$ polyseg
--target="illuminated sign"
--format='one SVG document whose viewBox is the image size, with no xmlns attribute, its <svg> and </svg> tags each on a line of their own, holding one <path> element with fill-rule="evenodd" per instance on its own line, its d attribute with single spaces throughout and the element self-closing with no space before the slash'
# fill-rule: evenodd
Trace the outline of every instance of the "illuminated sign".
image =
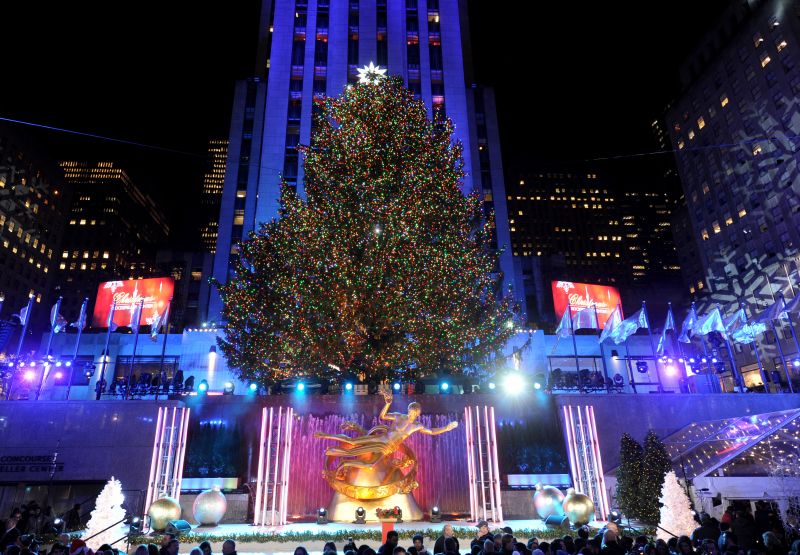
<svg viewBox="0 0 800 555">
<path fill-rule="evenodd" d="M 551 281 L 556 321 L 560 321 L 569 304 L 573 314 L 588 307 L 596 307 L 599 325 L 602 329 L 612 312 L 621 301 L 619 291 L 614 287 L 604 285 L 580 283 L 565 281 Z"/>
<path fill-rule="evenodd" d="M 135 308 L 143 300 L 144 302 L 139 321 L 139 325 L 149 325 L 163 312 L 173 295 L 174 287 L 173 279 L 168 277 L 104 282 L 99 285 L 93 313 L 92 326 L 101 328 L 108 327 L 108 319 L 113 301 L 117 301 L 113 321 L 116 326 L 130 326 Z"/>
</svg>

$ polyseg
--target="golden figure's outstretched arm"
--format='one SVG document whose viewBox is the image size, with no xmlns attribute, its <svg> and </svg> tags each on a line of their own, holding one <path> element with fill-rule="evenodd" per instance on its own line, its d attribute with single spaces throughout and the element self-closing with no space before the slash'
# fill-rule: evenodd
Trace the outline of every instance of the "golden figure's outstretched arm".
<svg viewBox="0 0 800 555">
<path fill-rule="evenodd" d="M 459 422 L 451 422 L 444 427 L 438 428 L 430 429 L 422 427 L 418 432 L 428 435 L 439 435 L 447 432 L 457 427 Z"/>
<path fill-rule="evenodd" d="M 379 416 L 380 419 L 383 420 L 391 421 L 395 420 L 398 415 L 397 413 L 389 413 L 388 411 L 391 406 L 393 396 L 387 382 L 382 382 L 379 387 L 379 392 L 383 397 L 385 401 L 385 404 Z"/>
</svg>

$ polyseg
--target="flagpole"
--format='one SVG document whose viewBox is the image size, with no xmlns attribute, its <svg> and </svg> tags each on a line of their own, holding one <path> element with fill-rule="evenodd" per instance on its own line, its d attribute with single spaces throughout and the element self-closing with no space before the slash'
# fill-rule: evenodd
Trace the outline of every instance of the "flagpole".
<svg viewBox="0 0 800 555">
<path fill-rule="evenodd" d="M 800 357 L 800 344 L 797 337 L 791 317 L 791 314 L 787 312 L 786 314 L 792 336 L 794 342 L 797 350 L 797 356 Z M 789 384 L 790 392 L 793 393 L 793 387 L 791 377 L 789 377 Z M 783 307 L 786 308 L 786 302 L 781 293 L 781 298 L 783 301 Z M 788 366 L 787 371 L 788 373 Z"/>
<path fill-rule="evenodd" d="M 625 348 L 626 354 L 625 361 L 629 374 L 629 382 L 634 393 L 637 393 L 635 382 L 635 379 L 633 373 L 633 369 L 630 363 L 630 359 L 628 343 L 628 336 L 625 339 Z M 620 317 L 620 321 L 624 321 L 624 314 L 620 303 L 618 303 L 618 309 Z"/>
<path fill-rule="evenodd" d="M 133 353 L 132 351 L 131 361 L 127 378 L 125 393 L 123 399 L 127 400 L 129 396 L 131 388 L 131 382 L 133 374 L 133 369 L 135 361 L 135 357 L 139 334 L 140 326 L 138 320 L 136 323 L 136 328 L 134 336 Z M 140 308 L 136 316 L 140 320 L 144 302 L 144 298 L 140 302 Z"/>
<path fill-rule="evenodd" d="M 572 318 L 571 303 L 568 303 L 567 309 L 569 314 L 570 329 L 572 338 L 575 359 L 576 361 L 576 373 L 577 383 L 580 390 L 580 368 L 579 359 L 577 350 L 577 346 Z"/>
<path fill-rule="evenodd" d="M 754 337 L 751 342 L 751 346 L 753 347 L 756 359 L 762 379 L 763 385 L 765 389 L 765 393 L 769 393 L 769 389 L 767 383 L 766 375 L 758 351 L 758 347 L 757 342 Z M 739 305 L 743 308 L 746 308 L 743 302 Z M 746 310 L 745 313 L 746 316 Z"/>
<path fill-rule="evenodd" d="M 164 374 L 164 362 L 170 323 L 169 319 L 172 299 L 171 297 L 167 304 L 166 311 L 166 317 L 164 339 L 162 345 L 159 373 L 159 384 L 155 391 L 155 400 L 158 401 L 159 390 L 163 388 Z"/>
<path fill-rule="evenodd" d="M 604 384 L 608 392 L 610 393 L 610 384 L 606 360 L 604 354 L 604 348 L 602 342 L 599 342 L 602 363 L 604 376 Z M 601 332 L 598 313 L 596 303 L 593 307 L 595 312 L 595 321 L 597 328 L 598 337 L 601 337 Z"/>
<path fill-rule="evenodd" d="M 777 329 L 775 325 L 774 320 L 770 319 L 770 323 L 773 331 L 781 360 L 787 379 L 790 389 L 791 387 L 791 378 L 787 364 L 785 356 L 784 351 L 781 344 L 781 340 L 777 333 Z"/>
<path fill-rule="evenodd" d="M 56 332 L 55 330 L 57 325 L 63 296 L 59 296 L 51 313 L 51 329 L 48 338 L 47 346 L 45 352 L 45 362 L 35 397 L 35 400 L 39 400 L 41 392 L 48 374 L 50 354 L 53 338 Z"/>
<path fill-rule="evenodd" d="M 66 400 L 69 399 L 74 373 L 75 363 L 78 355 L 80 342 L 85 321 L 86 315 L 86 311 L 88 304 L 88 298 L 85 298 L 83 302 L 77 324 L 78 330 L 75 346 L 70 367 L 70 377 L 67 385 Z"/>
<path fill-rule="evenodd" d="M 663 384 L 661 379 L 660 372 L 658 366 L 658 361 L 654 343 L 652 333 L 651 325 L 648 313 L 646 307 L 646 301 L 642 301 L 642 310 L 648 325 L 647 330 L 648 328 L 649 341 L 651 346 L 651 350 L 653 355 L 656 374 L 659 387 L 659 392 L 663 392 Z"/>
<path fill-rule="evenodd" d="M 701 343 L 704 349 L 704 357 L 706 361 L 706 378 L 713 390 L 717 393 L 717 385 L 715 385 L 715 381 L 713 378 L 714 371 L 712 367 L 711 357 L 709 357 L 704 335 L 699 337 L 701 337 Z"/>
<path fill-rule="evenodd" d="M 96 400 L 101 400 L 102 384 L 104 379 L 107 361 L 109 357 L 108 353 L 111 331 L 112 333 L 113 321 L 116 305 L 115 299 L 112 303 L 110 314 L 107 324 L 108 324 L 108 328 L 106 336 L 105 347 L 101 356 L 102 358 L 100 378 L 96 390 Z"/>
</svg>

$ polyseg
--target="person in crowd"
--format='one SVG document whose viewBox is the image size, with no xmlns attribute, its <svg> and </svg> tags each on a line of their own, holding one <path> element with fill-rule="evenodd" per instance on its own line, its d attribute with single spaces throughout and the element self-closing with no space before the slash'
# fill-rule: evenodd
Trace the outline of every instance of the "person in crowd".
<svg viewBox="0 0 800 555">
<path fill-rule="evenodd" d="M 147 545 L 149 555 L 159 555 L 159 547 L 154 544 L 151 543 Z"/>
<path fill-rule="evenodd" d="M 701 522 L 699 527 L 694 530 L 691 536 L 691 539 L 694 544 L 699 546 L 705 540 L 710 539 L 717 542 L 721 533 L 719 527 L 718 523 L 707 514 L 703 514 L 701 517 Z"/>
<path fill-rule="evenodd" d="M 501 534 L 501 548 L 500 555 L 513 555 L 514 551 L 514 538 L 512 534 L 506 533 Z"/>
<path fill-rule="evenodd" d="M 226 539 L 222 545 L 222 555 L 237 555 L 235 541 L 231 539 Z"/>
<path fill-rule="evenodd" d="M 451 538 L 455 541 L 456 551 L 460 551 L 458 540 L 454 535 L 454 531 L 452 525 L 446 524 L 442 530 L 442 535 L 435 541 L 434 546 L 434 554 L 445 553 L 445 541 L 447 538 Z"/>
<path fill-rule="evenodd" d="M 766 555 L 784 555 L 787 551 L 780 537 L 774 531 L 770 530 L 763 533 L 762 537 Z"/>
<path fill-rule="evenodd" d="M 134 555 L 149 555 L 149 551 L 148 550 L 147 545 L 139 545 L 136 549 L 134 553 Z"/>
<path fill-rule="evenodd" d="M 172 538 L 167 540 L 165 544 L 160 551 L 160 555 L 178 555 L 180 545 L 178 539 Z"/>
<path fill-rule="evenodd" d="M 392 555 L 395 547 L 397 547 L 399 540 L 399 536 L 397 531 L 392 530 L 386 533 L 386 543 L 380 546 L 377 552 L 378 555 Z"/>
<path fill-rule="evenodd" d="M 757 545 L 759 537 L 758 530 L 751 515 L 743 511 L 737 511 L 731 525 L 731 529 L 738 539 L 738 547 L 746 551 L 753 548 Z"/>
<path fill-rule="evenodd" d="M 55 542 L 51 547 L 47 555 L 66 555 L 66 544 L 59 542 Z M 141 555 L 140 553 L 136 555 Z"/>
<path fill-rule="evenodd" d="M 677 544 L 677 555 L 695 555 L 693 545 L 689 537 L 687 536 L 679 536 Z"/>
<path fill-rule="evenodd" d="M 65 513 L 64 518 L 65 530 L 70 531 L 78 530 L 82 528 L 81 517 L 81 512 L 80 514 L 81 506 L 79 503 L 75 503 L 71 509 Z"/>
<path fill-rule="evenodd" d="M 294 555 L 309 555 L 309 554 L 306 548 L 302 546 L 298 546 L 294 551 Z"/>
<path fill-rule="evenodd" d="M 535 538 L 530 538 L 527 543 L 527 547 L 529 551 L 533 551 L 539 548 L 539 541 L 538 539 L 534 537 Z"/>
<path fill-rule="evenodd" d="M 4 554 L 5 555 L 21 555 L 22 551 L 20 547 L 17 545 L 11 545 L 7 547 L 7 549 L 3 552 Z"/>
<path fill-rule="evenodd" d="M 198 548 L 202 551 L 202 555 L 213 555 L 211 543 L 208 541 L 204 541 L 199 544 Z"/>
<path fill-rule="evenodd" d="M 0 552 L 5 552 L 5 549 L 10 545 L 15 545 L 21 534 L 21 533 L 18 527 L 18 519 L 14 518 L 9 518 L 6 522 L 5 528 L 6 530 L 2 538 L 0 538 Z"/>
<path fill-rule="evenodd" d="M 494 541 L 494 537 L 489 531 L 488 521 L 482 520 L 476 524 L 477 529 L 475 538 L 472 541 L 470 547 L 477 545 L 482 547 L 486 539 L 490 539 Z"/>
<path fill-rule="evenodd" d="M 444 539 L 444 544 L 445 552 L 444 550 L 445 555 L 460 555 L 457 539 L 454 537 Z"/>
<path fill-rule="evenodd" d="M 334 555 L 336 555 L 337 551 L 337 549 L 335 543 L 331 541 L 325 543 L 323 549 L 323 553 L 331 553 Z"/>
<path fill-rule="evenodd" d="M 397 545 L 398 546 L 395 546 L 393 550 L 392 555 L 407 555 L 407 553 L 406 549 L 401 546 Z"/>
<path fill-rule="evenodd" d="M 202 552 L 199 547 L 195 547 L 190 551 L 190 555 L 202 555 Z"/>
<path fill-rule="evenodd" d="M 733 521 L 736 510 L 734 505 L 729 505 L 726 509 L 721 518 L 721 523 L 730 525 Z"/>
<path fill-rule="evenodd" d="M 563 538 L 564 545 L 566 550 L 568 554 L 572 554 L 576 553 L 575 543 L 573 537 L 570 535 L 565 535 Z"/>
<path fill-rule="evenodd" d="M 624 551 L 620 545 L 616 533 L 612 530 L 606 530 L 603 536 L 603 546 L 601 551 L 601 555 L 625 555 Z"/>
<path fill-rule="evenodd" d="M 424 548 L 424 540 L 423 535 L 417 534 L 412 537 L 412 546 L 407 550 L 410 555 L 430 555 L 428 551 Z"/>
</svg>

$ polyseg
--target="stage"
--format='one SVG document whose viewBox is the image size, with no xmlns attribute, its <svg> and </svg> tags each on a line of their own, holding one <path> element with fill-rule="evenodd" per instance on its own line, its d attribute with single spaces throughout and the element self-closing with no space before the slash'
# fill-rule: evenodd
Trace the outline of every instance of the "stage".
<svg viewBox="0 0 800 555">
<path fill-rule="evenodd" d="M 331 523 L 320 525 L 314 522 L 294 523 L 283 526 L 254 526 L 246 524 L 226 524 L 213 527 L 193 527 L 192 531 L 181 536 L 180 553 L 188 553 L 203 540 L 211 541 L 214 553 L 221 552 L 221 543 L 230 537 L 236 541 L 238 555 L 254 553 L 273 553 L 277 555 L 293 555 L 295 548 L 301 545 L 308 549 L 310 555 L 321 554 L 326 541 L 334 541 L 340 553 L 351 533 L 357 545 L 367 544 L 377 550 L 381 542 L 378 538 L 381 531 L 381 523 L 372 523 L 361 525 L 350 523 Z M 468 553 L 470 540 L 474 535 L 476 529 L 473 522 L 460 520 L 435 523 L 424 521 L 399 523 L 393 526 L 402 535 L 399 545 L 407 547 L 413 545 L 410 536 L 416 533 L 424 534 L 426 547 L 431 550 L 444 525 L 449 524 L 453 526 L 460 541 L 461 553 Z M 536 535 L 549 529 L 541 519 L 509 520 L 499 523 L 490 523 L 490 530 L 508 526 L 519 540 L 526 542 L 531 537 L 540 537 Z M 364 532 L 373 532 L 375 539 L 363 539 Z M 590 523 L 592 527 L 600 528 L 606 524 L 598 521 Z M 257 540 L 252 536 L 268 536 Z M 300 539 L 299 537 L 307 538 L 310 534 L 313 539 Z M 136 548 L 132 544 L 131 552 Z"/>
</svg>

